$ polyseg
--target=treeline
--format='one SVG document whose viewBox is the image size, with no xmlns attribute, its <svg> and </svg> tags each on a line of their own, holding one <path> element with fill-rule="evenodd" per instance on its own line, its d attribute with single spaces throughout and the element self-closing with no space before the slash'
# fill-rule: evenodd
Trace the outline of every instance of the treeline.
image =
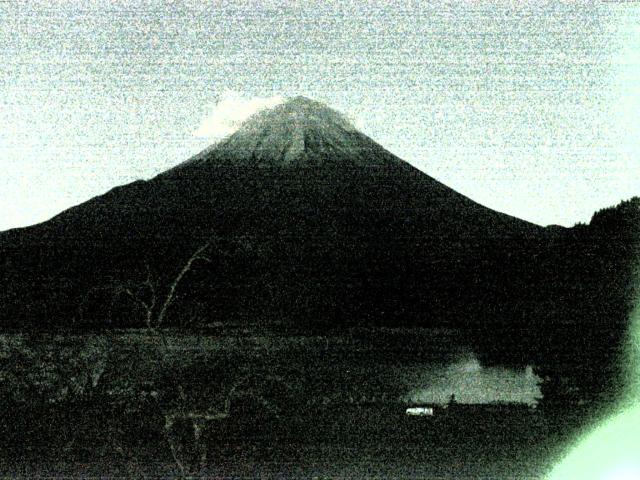
<svg viewBox="0 0 640 480">
<path fill-rule="evenodd" d="M 630 325 L 630 313 L 637 298 L 638 270 L 640 255 L 640 198 L 635 197 L 616 206 L 596 212 L 588 225 L 580 224 L 568 229 L 558 231 L 543 250 L 536 252 L 529 273 L 528 290 L 516 295 L 521 307 L 512 312 L 514 316 L 508 329 L 489 328 L 481 346 L 485 361 L 499 363 L 504 357 L 533 362 L 537 374 L 542 378 L 541 391 L 543 395 L 541 406 L 551 408 L 583 408 L 587 411 L 610 406 L 619 399 L 624 388 L 626 367 L 624 356 Z"/>
<path fill-rule="evenodd" d="M 635 197 L 612 208 L 604 209 L 594 214 L 589 226 L 577 226 L 567 245 L 568 261 L 564 265 L 566 278 L 575 284 L 561 301 L 564 309 L 555 313 L 561 315 L 566 311 L 567 317 L 554 319 L 558 328 L 551 327 L 547 338 L 539 341 L 540 371 L 547 377 L 551 376 L 552 380 L 541 387 L 548 400 L 583 402 L 607 406 L 618 400 L 624 388 L 626 369 L 624 358 L 630 326 L 630 314 L 637 298 L 638 270 L 640 259 L 640 198 Z"/>
</svg>

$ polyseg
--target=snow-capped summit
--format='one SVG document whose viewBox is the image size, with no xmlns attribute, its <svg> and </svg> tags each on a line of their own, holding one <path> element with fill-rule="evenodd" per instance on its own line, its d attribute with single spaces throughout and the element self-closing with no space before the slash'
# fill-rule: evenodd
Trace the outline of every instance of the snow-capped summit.
<svg viewBox="0 0 640 480">
<path fill-rule="evenodd" d="M 297 96 L 273 107 L 259 111 L 247 119 L 236 132 L 187 161 L 182 166 L 207 163 L 242 166 L 321 166 L 330 164 L 365 165 L 396 163 L 396 159 L 377 144 L 363 134 L 357 131 L 345 116 L 321 103 L 302 96 Z"/>
</svg>

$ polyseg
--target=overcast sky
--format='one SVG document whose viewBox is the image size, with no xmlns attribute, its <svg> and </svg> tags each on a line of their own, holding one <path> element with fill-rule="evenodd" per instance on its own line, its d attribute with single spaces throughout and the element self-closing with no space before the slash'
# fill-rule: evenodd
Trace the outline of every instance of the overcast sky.
<svg viewBox="0 0 640 480">
<path fill-rule="evenodd" d="M 487 206 L 541 224 L 587 222 L 594 211 L 640 193 L 640 3 L 631 1 L 550 3 L 494 2 L 314 2 L 310 1 L 180 2 L 46 1 L 0 0 L 0 230 L 42 221 L 64 209 L 126 182 L 150 177 L 182 161 L 229 132 L 252 110 L 301 93 L 349 114 L 359 128 L 393 152 L 449 186 Z"/>
</svg>

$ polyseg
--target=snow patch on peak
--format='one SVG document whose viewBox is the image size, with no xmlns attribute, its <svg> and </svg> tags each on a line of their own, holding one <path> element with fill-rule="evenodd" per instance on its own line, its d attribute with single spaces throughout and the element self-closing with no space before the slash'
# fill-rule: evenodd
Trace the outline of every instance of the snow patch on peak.
<svg viewBox="0 0 640 480">
<path fill-rule="evenodd" d="M 402 162 L 357 130 L 347 117 L 322 103 L 303 96 L 289 98 L 270 107 L 263 108 L 249 116 L 236 131 L 179 166 L 178 169 L 188 165 L 263 166 L 268 167 L 340 165 L 350 166 L 381 166 Z"/>
<path fill-rule="evenodd" d="M 284 165 L 306 163 L 323 163 L 319 156 L 351 155 L 360 148 L 355 140 L 359 135 L 355 128 L 345 116 L 321 103 L 302 96 L 296 96 L 271 108 L 262 110 L 253 115 L 232 135 L 221 142 L 215 149 L 220 157 L 250 159 L 259 164 L 277 164 Z"/>
<path fill-rule="evenodd" d="M 328 107 L 323 103 L 315 101 L 303 96 L 297 96 L 288 99 L 272 107 L 261 110 L 249 117 L 238 130 L 238 132 L 254 133 L 268 128 L 272 129 L 276 126 L 280 126 L 288 132 L 299 131 L 305 129 L 313 129 L 323 131 L 338 129 L 355 132 L 355 128 L 344 115 Z"/>
</svg>

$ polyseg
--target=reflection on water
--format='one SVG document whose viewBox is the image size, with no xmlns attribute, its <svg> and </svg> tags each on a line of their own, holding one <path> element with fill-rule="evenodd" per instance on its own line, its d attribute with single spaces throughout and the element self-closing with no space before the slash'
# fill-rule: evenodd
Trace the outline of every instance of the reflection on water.
<svg viewBox="0 0 640 480">
<path fill-rule="evenodd" d="M 468 354 L 454 362 L 439 369 L 415 375 L 414 383 L 405 398 L 408 402 L 419 403 L 446 403 L 453 393 L 460 403 L 519 402 L 533 405 L 541 395 L 539 387 L 540 378 L 534 374 L 530 366 L 520 370 L 516 370 L 502 367 L 483 367 L 473 355 Z"/>
</svg>

